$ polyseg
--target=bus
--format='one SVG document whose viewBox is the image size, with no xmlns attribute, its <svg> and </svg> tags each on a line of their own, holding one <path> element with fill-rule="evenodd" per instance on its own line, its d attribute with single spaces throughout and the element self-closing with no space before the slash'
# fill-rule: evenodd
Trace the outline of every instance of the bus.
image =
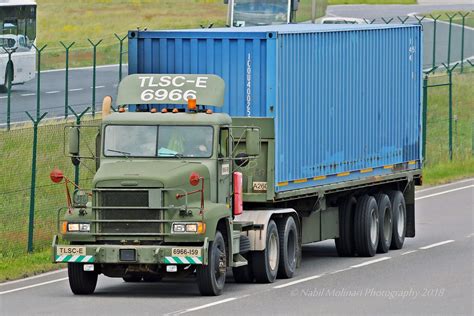
<svg viewBox="0 0 474 316">
<path fill-rule="evenodd" d="M 8 84 L 8 78 L 12 77 L 12 84 L 22 84 L 34 78 L 36 66 L 36 54 L 34 46 L 36 38 L 36 13 L 37 9 L 36 2 L 31 0 L 0 0 L 0 92 L 6 92 Z M 11 51 L 11 61 L 9 61 L 8 54 Z"/>
</svg>

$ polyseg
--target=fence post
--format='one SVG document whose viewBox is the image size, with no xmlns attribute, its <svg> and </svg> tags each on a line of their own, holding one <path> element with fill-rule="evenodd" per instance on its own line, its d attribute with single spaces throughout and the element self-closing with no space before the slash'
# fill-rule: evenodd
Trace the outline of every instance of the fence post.
<svg viewBox="0 0 474 316">
<path fill-rule="evenodd" d="M 43 50 L 48 46 L 44 44 L 41 48 L 37 48 L 37 46 L 33 45 L 37 52 L 37 82 L 36 101 L 36 120 L 39 120 L 40 114 L 40 92 L 41 74 L 41 54 Z"/>
<path fill-rule="evenodd" d="M 404 19 L 400 18 L 400 16 L 397 16 L 398 20 L 403 24 L 405 24 L 405 23 L 409 18 L 409 16 L 408 16 Z"/>
<path fill-rule="evenodd" d="M 414 15 L 415 19 L 417 20 L 419 25 L 421 25 L 423 20 L 425 19 L 425 16 L 422 16 L 421 19 L 416 15 Z"/>
<path fill-rule="evenodd" d="M 80 126 L 81 124 L 81 120 L 84 114 L 86 114 L 90 107 L 88 107 L 79 114 L 76 113 L 72 107 L 69 107 L 70 111 L 72 112 L 76 119 L 75 124 L 75 126 Z M 79 172 L 80 172 L 79 168 L 79 164 L 74 164 L 75 170 L 75 183 L 78 187 L 79 183 Z"/>
<path fill-rule="evenodd" d="M 30 197 L 29 220 L 28 237 L 28 241 L 27 252 L 29 253 L 33 252 L 33 245 L 34 223 L 35 198 L 36 186 L 36 159 L 37 157 L 38 125 L 43 118 L 47 115 L 47 112 L 40 116 L 39 117 L 37 112 L 37 118 L 36 120 L 31 116 L 29 112 L 25 112 L 33 123 L 33 136 L 32 159 L 32 169 L 31 180 Z"/>
<path fill-rule="evenodd" d="M 450 66 L 451 44 L 451 37 L 452 31 L 451 33 L 452 27 L 452 19 L 458 14 L 456 13 L 451 16 L 450 15 L 446 13 L 446 15 L 449 19 L 449 23 L 448 38 L 448 46 L 447 61 L 447 65 Z"/>
<path fill-rule="evenodd" d="M 122 78 L 122 72 L 123 54 L 123 42 L 127 37 L 127 35 L 121 38 L 120 36 L 115 33 L 114 34 L 117 39 L 118 39 L 119 43 L 119 84 Z"/>
<path fill-rule="evenodd" d="M 464 15 L 460 12 L 457 13 L 462 17 L 462 24 L 461 43 L 461 63 L 460 68 L 461 66 L 460 72 L 463 73 L 464 55 L 464 44 L 465 34 L 464 36 L 465 30 L 465 19 L 470 13 L 468 12 Z"/>
<path fill-rule="evenodd" d="M 61 40 L 60 43 L 65 49 L 66 54 L 65 59 L 65 96 L 64 115 L 65 120 L 68 116 L 68 82 L 69 76 L 68 78 L 69 64 L 69 49 L 76 43 L 74 42 L 73 42 L 69 45 L 65 45 Z"/>
<path fill-rule="evenodd" d="M 449 68 L 449 64 L 447 65 L 443 63 L 443 65 L 446 69 L 448 73 L 448 77 L 449 79 L 448 84 L 449 94 L 448 92 L 449 106 L 449 115 L 448 113 L 449 119 L 449 157 L 450 161 L 452 161 L 453 155 L 453 151 L 452 130 L 453 111 L 452 106 L 452 74 L 453 70 L 457 67 L 459 63 L 456 63 L 453 67 Z"/>
<path fill-rule="evenodd" d="M 423 103 L 422 124 L 422 155 L 423 163 L 426 159 L 426 148 L 427 128 L 427 121 L 428 99 L 428 90 L 429 86 L 428 84 L 429 76 L 432 72 L 436 70 L 437 66 L 430 69 L 431 70 L 424 71 L 423 84 Z"/>
<path fill-rule="evenodd" d="M 437 21 L 441 16 L 442 15 L 438 15 L 436 18 L 431 15 L 430 13 L 430 16 L 433 20 L 433 25 L 434 23 L 433 30 L 433 39 L 432 58 L 432 67 L 433 69 L 436 65 L 436 41 L 437 25 Z"/>
<path fill-rule="evenodd" d="M 92 114 L 95 119 L 95 107 L 96 89 L 96 58 L 97 46 L 103 41 L 101 40 L 100 39 L 97 43 L 93 43 L 89 38 L 88 40 L 91 45 L 92 45 L 93 49 L 93 76 L 92 95 Z"/>
<path fill-rule="evenodd" d="M 4 47 L 2 47 L 4 50 L 8 55 L 8 59 L 6 71 L 7 93 L 7 128 L 8 132 L 10 130 L 11 116 L 11 90 L 13 78 L 12 66 L 11 55 L 17 50 L 15 49 L 10 49 L 8 50 Z"/>
</svg>

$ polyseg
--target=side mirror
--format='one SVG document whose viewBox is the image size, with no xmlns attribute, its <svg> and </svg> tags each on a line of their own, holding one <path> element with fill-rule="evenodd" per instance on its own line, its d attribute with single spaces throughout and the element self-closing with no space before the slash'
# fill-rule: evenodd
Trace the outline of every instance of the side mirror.
<svg viewBox="0 0 474 316">
<path fill-rule="evenodd" d="M 72 127 L 69 132 L 69 154 L 73 156 L 78 156 L 79 154 L 80 134 L 79 128 L 77 127 Z"/>
<path fill-rule="evenodd" d="M 250 128 L 246 129 L 246 154 L 249 156 L 258 156 L 260 153 L 260 130 L 255 128 Z"/>
</svg>

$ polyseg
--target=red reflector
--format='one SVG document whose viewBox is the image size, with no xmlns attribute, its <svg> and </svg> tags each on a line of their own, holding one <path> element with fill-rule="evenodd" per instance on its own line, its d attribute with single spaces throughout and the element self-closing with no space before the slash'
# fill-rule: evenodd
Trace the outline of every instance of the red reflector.
<svg viewBox="0 0 474 316">
<path fill-rule="evenodd" d="M 189 181 L 192 186 L 197 186 L 199 183 L 200 179 L 200 175 L 198 173 L 194 172 L 192 172 L 190 176 Z"/>
<path fill-rule="evenodd" d="M 56 168 L 52 170 L 50 174 L 50 179 L 55 183 L 59 183 L 63 180 L 64 176 L 63 172 L 57 168 Z"/>
<path fill-rule="evenodd" d="M 238 172 L 234 172 L 233 175 L 233 191 L 234 195 L 233 212 L 234 215 L 239 215 L 243 213 L 243 198 L 242 194 L 243 178 L 242 173 Z"/>
</svg>

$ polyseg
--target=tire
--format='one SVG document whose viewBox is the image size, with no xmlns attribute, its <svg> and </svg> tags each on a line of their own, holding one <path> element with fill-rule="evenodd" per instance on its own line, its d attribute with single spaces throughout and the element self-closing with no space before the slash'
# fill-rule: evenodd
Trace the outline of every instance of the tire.
<svg viewBox="0 0 474 316">
<path fill-rule="evenodd" d="M 357 201 L 354 196 L 350 196 L 345 199 L 342 202 L 339 206 L 339 238 L 335 238 L 335 243 L 338 255 L 341 257 L 350 257 L 354 256 L 355 252 L 354 233 L 354 218 Z"/>
<path fill-rule="evenodd" d="M 226 255 L 226 247 L 224 239 L 220 231 L 217 231 L 214 240 L 209 244 L 208 265 L 199 265 L 197 268 L 197 281 L 199 290 L 201 295 L 210 296 L 216 296 L 222 294 L 225 284 L 227 260 Z"/>
<path fill-rule="evenodd" d="M 378 207 L 379 213 L 379 241 L 377 249 L 377 253 L 387 253 L 390 248 L 392 237 L 392 230 L 393 226 L 392 219 L 392 208 L 391 203 L 389 198 L 386 194 L 380 193 L 375 196 Z"/>
<path fill-rule="evenodd" d="M 389 191 L 389 197 L 391 202 L 392 210 L 392 223 L 393 221 L 392 237 L 390 249 L 401 249 L 403 246 L 406 234 L 406 206 L 404 197 L 401 191 Z"/>
<path fill-rule="evenodd" d="M 87 272 L 83 270 L 83 264 L 79 263 L 68 263 L 68 270 L 69 284 L 72 292 L 76 295 L 87 295 L 92 294 L 95 290 L 97 282 L 98 276 L 97 272 Z"/>
<path fill-rule="evenodd" d="M 255 279 L 252 268 L 252 256 L 250 252 L 243 256 L 247 259 L 248 263 L 246 266 L 232 268 L 233 276 L 236 283 L 253 283 Z"/>
<path fill-rule="evenodd" d="M 359 256 L 370 257 L 374 256 L 378 247 L 379 233 L 378 206 L 374 197 L 367 195 L 362 195 L 357 201 L 357 205 L 354 220 L 354 231 L 355 247 L 356 251 Z"/>
<path fill-rule="evenodd" d="M 276 279 L 278 270 L 279 262 L 279 242 L 278 231 L 277 226 L 273 220 L 270 220 L 268 224 L 266 236 L 266 245 L 265 250 L 261 251 L 257 251 L 253 252 L 252 265 L 253 271 L 255 278 L 258 283 L 273 283 Z"/>
<path fill-rule="evenodd" d="M 292 216 L 288 216 L 287 218 L 279 222 L 278 227 L 279 243 L 280 249 L 280 253 L 277 277 L 285 279 L 292 278 L 295 272 L 296 268 L 298 249 L 298 229 L 294 219 Z"/>
<path fill-rule="evenodd" d="M 143 281 L 148 283 L 152 283 L 161 281 L 162 280 L 162 276 L 160 275 L 148 274 L 150 275 L 144 275 L 143 277 Z"/>
<path fill-rule="evenodd" d="M 127 274 L 122 277 L 122 278 L 125 282 L 130 283 L 136 283 L 141 281 L 142 280 L 142 276 L 141 275 L 133 274 Z"/>
</svg>

